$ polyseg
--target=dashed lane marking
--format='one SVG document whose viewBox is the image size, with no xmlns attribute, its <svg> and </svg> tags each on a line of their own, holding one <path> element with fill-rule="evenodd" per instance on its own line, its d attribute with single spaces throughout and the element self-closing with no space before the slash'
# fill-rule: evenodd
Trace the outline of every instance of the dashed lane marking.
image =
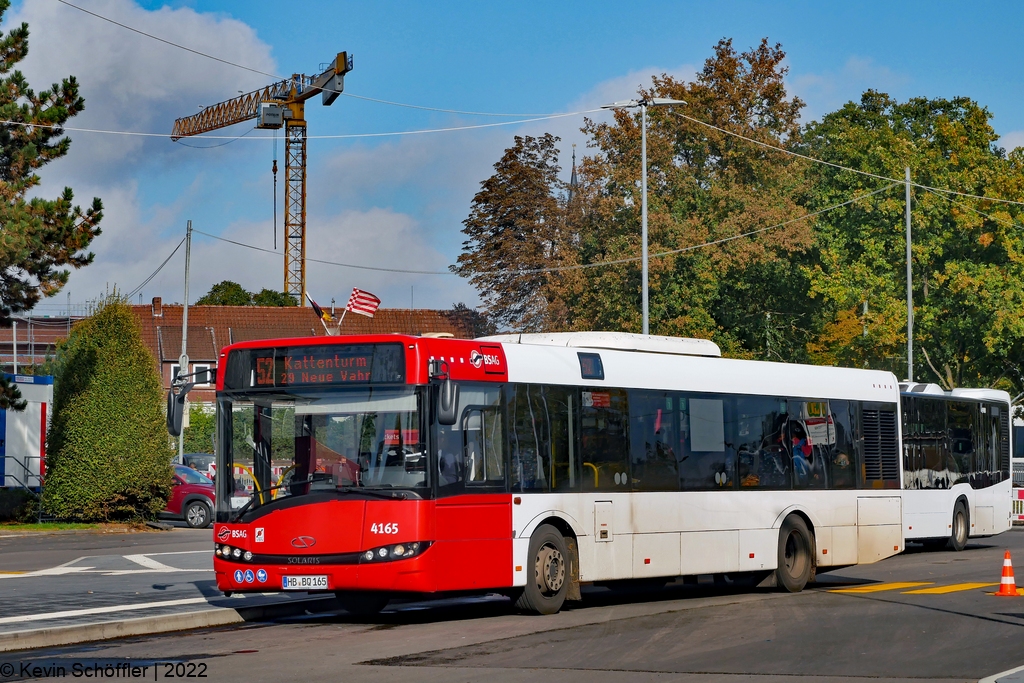
<svg viewBox="0 0 1024 683">
<path fill-rule="evenodd" d="M 997 583 L 962 583 L 943 586 L 937 586 L 930 588 L 920 589 L 908 591 L 904 591 L 903 594 L 944 594 L 956 592 L 972 590 L 1000 585 Z"/>
<path fill-rule="evenodd" d="M 895 582 L 893 583 L 887 583 L 871 584 L 831 590 L 827 592 L 836 593 L 859 594 L 905 589 L 903 588 L 915 588 L 921 586 L 933 585 L 933 582 Z"/>
</svg>

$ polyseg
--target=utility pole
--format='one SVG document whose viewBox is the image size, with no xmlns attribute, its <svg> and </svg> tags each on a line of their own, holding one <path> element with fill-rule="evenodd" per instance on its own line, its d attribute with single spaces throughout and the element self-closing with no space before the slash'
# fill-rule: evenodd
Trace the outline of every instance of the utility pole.
<svg viewBox="0 0 1024 683">
<path fill-rule="evenodd" d="M 912 288 L 911 245 L 911 187 L 910 168 L 905 166 L 905 211 L 906 233 L 906 286 L 907 308 L 907 362 L 908 366 L 907 377 L 908 382 L 913 382 L 913 325 L 914 319 Z"/>
<path fill-rule="evenodd" d="M 189 364 L 189 358 L 187 354 L 188 303 L 189 274 L 192 221 L 188 220 L 187 225 L 185 261 L 184 302 L 183 308 L 181 354 L 179 358 L 178 376 L 188 374 Z M 187 424 L 188 405 L 186 400 L 184 407 L 184 414 L 182 422 L 183 429 L 179 436 L 178 451 L 178 462 L 183 464 L 183 452 L 184 428 Z"/>
<path fill-rule="evenodd" d="M 641 191 L 642 201 L 642 335 L 649 335 L 648 251 L 648 211 L 647 188 L 647 153 L 646 149 L 647 135 L 647 104 L 645 100 L 641 103 L 642 125 L 642 154 L 642 187 Z"/>
<path fill-rule="evenodd" d="M 12 318 L 12 330 L 13 352 L 13 374 L 17 375 L 18 371 L 17 344 L 17 320 Z"/>
</svg>

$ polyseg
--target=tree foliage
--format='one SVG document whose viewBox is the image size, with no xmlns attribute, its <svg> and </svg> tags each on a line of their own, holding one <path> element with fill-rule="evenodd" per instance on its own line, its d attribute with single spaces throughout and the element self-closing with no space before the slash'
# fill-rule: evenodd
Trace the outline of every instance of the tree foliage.
<svg viewBox="0 0 1024 683">
<path fill-rule="evenodd" d="M 875 90 L 816 121 L 800 125 L 801 101 L 786 92 L 783 48 L 765 41 L 742 53 L 722 39 L 692 83 L 658 75 L 637 95 L 685 100 L 686 104 L 648 109 L 648 172 L 651 333 L 714 339 L 731 356 L 880 368 L 906 376 L 904 187 L 885 178 L 901 179 L 907 166 L 915 183 L 972 195 L 1024 201 L 1024 149 L 1000 150 L 987 110 L 969 98 L 914 98 L 903 103 Z M 502 328 L 520 331 L 599 330 L 640 331 L 641 115 L 637 109 L 618 109 L 613 121 L 583 125 L 592 153 L 582 159 L 571 195 L 558 178 L 557 137 L 516 138 L 473 201 L 458 269 L 480 290 L 487 316 Z M 1024 207 L 917 188 L 912 196 L 915 376 L 952 387 L 994 385 L 1017 393 L 1024 385 Z M 809 161 L 800 154 L 881 177 L 873 177 Z"/>
<path fill-rule="evenodd" d="M 215 449 L 216 414 L 212 407 L 199 403 L 189 403 L 189 426 L 183 430 L 184 439 L 183 450 L 187 453 L 213 453 Z"/>
<path fill-rule="evenodd" d="M 75 206 L 72 188 L 65 187 L 57 199 L 47 199 L 39 195 L 40 178 L 38 172 L 43 166 L 66 155 L 70 146 L 70 139 L 64 135 L 63 124 L 85 108 L 76 79 L 70 76 L 42 91 L 34 91 L 16 66 L 28 55 L 30 30 L 25 22 L 0 37 L 0 122 L 0 174 L 0 324 L 7 324 L 12 314 L 30 309 L 43 297 L 53 296 L 66 284 L 69 273 L 65 266 L 79 268 L 91 262 L 94 255 L 85 251 L 94 237 L 100 233 L 99 224 L 102 218 L 102 202 L 96 197 L 87 209 Z M 9 380 L 0 376 L 0 404 L 19 409 L 17 389 Z M 10 0 L 0 0 L 0 21 L 9 8 Z"/>
<path fill-rule="evenodd" d="M 469 278 L 481 294 L 486 312 L 497 324 L 527 331 L 543 329 L 548 301 L 546 286 L 548 279 L 544 273 L 522 272 L 546 267 L 559 260 L 561 212 L 557 195 L 560 189 L 557 143 L 559 138 L 546 134 L 540 137 L 516 136 L 514 143 L 494 166 L 495 174 L 483 182 L 481 189 L 473 199 L 470 216 L 465 220 L 463 232 L 467 237 L 457 264 L 453 270 Z"/>
<path fill-rule="evenodd" d="M 150 518 L 163 509 L 170 491 L 172 450 L 166 433 L 162 387 L 154 359 L 142 341 L 138 322 L 127 303 L 111 298 L 92 317 L 77 324 L 58 352 L 52 420 L 48 436 L 47 476 L 43 496 L 43 509 L 59 518 L 101 521 Z"/>
<path fill-rule="evenodd" d="M 264 288 L 259 293 L 252 293 L 246 290 L 238 283 L 226 280 L 212 286 L 210 290 L 196 301 L 194 305 L 237 306 L 268 306 L 285 307 L 298 305 L 294 297 L 288 294 Z"/>
<path fill-rule="evenodd" d="M 1020 206 L 969 199 L 915 188 L 912 203 L 912 260 L 915 312 L 915 378 L 938 382 L 948 388 L 994 384 L 1013 390 L 1020 387 L 1024 365 L 1024 243 Z M 883 93 L 868 90 L 857 104 L 852 102 L 807 127 L 801 148 L 815 157 L 882 176 L 900 178 L 909 166 L 914 183 L 977 195 L 1020 199 L 1024 193 L 1024 149 L 1008 154 L 994 144 L 998 137 L 989 122 L 991 113 L 969 98 L 916 98 L 900 103 Z M 817 259 L 807 270 L 812 295 L 820 300 L 820 329 L 809 347 L 815 361 L 886 368 L 906 376 L 905 194 L 903 185 L 870 200 L 824 214 L 816 223 Z M 886 182 L 820 165 L 813 170 L 810 208 L 833 204 L 849 196 L 884 186 Z"/>
</svg>

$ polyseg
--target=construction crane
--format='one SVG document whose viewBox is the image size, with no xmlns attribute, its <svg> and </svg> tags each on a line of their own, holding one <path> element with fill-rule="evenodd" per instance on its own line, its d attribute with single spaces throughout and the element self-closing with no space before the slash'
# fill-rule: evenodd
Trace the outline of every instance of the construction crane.
<svg viewBox="0 0 1024 683">
<path fill-rule="evenodd" d="M 340 51 L 327 69 L 317 76 L 295 74 L 290 78 L 205 108 L 197 114 L 175 119 L 171 140 L 198 135 L 254 119 L 259 129 L 285 129 L 284 292 L 295 297 L 300 306 L 305 305 L 306 204 L 307 128 L 304 113 L 305 101 L 320 93 L 324 107 L 331 105 L 343 91 L 344 77 L 353 67 L 352 56 Z M 276 158 L 273 169 L 276 176 Z"/>
</svg>

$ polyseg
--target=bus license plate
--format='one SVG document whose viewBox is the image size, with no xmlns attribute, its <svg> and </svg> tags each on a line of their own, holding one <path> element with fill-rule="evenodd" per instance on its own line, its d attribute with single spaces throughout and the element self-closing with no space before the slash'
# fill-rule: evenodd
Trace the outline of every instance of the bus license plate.
<svg viewBox="0 0 1024 683">
<path fill-rule="evenodd" d="M 327 575 L 309 575 L 305 576 L 283 576 L 283 590 L 303 590 L 324 589 L 328 589 L 328 579 Z"/>
</svg>

